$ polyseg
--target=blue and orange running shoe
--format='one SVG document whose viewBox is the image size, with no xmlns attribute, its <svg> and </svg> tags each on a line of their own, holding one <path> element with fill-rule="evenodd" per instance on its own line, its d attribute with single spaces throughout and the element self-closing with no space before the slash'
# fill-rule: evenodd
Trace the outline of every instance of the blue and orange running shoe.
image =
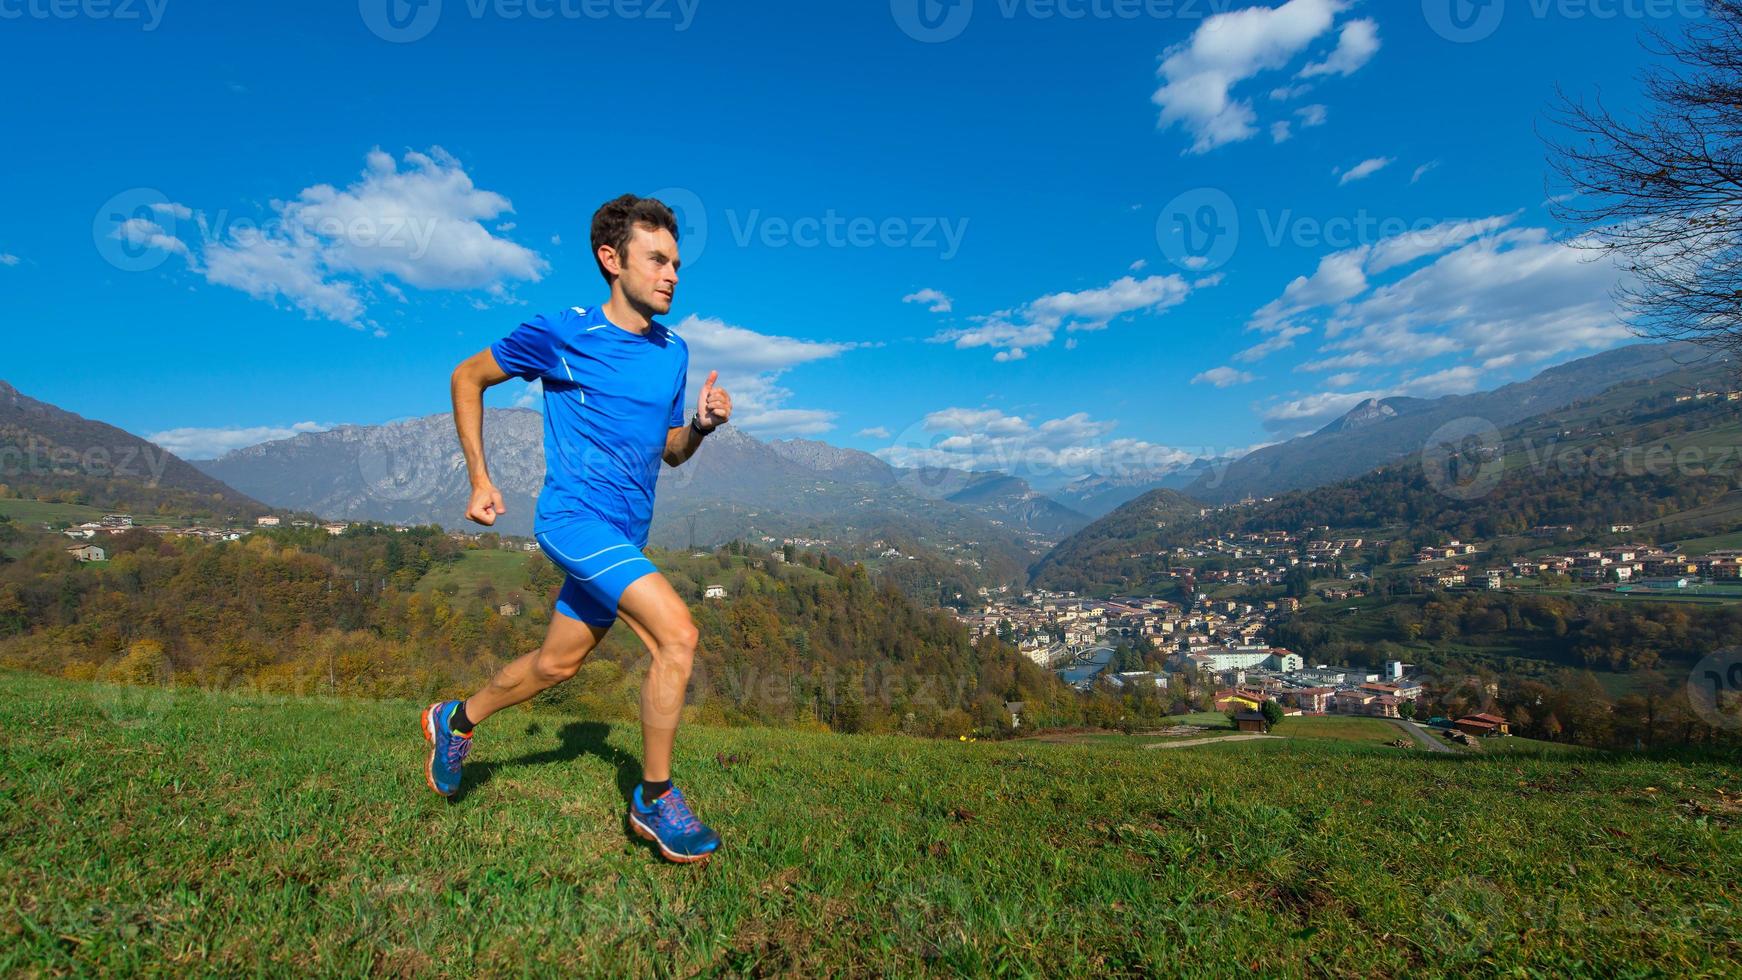
<svg viewBox="0 0 1742 980">
<path fill-rule="evenodd" d="M 629 825 L 636 834 L 657 844 L 663 856 L 669 861 L 687 863 L 704 861 L 719 848 L 720 835 L 699 822 L 689 807 L 681 792 L 675 785 L 655 800 L 651 808 L 643 804 L 642 787 L 637 785 L 632 794 L 628 816 Z"/>
<path fill-rule="evenodd" d="M 452 731 L 450 724 L 451 717 L 461 701 L 446 701 L 433 704 L 422 714 L 423 733 L 432 746 L 426 769 L 426 776 L 431 789 L 444 796 L 451 796 L 459 789 L 462 764 L 469 753 L 472 742 L 471 734 L 462 735 Z"/>
</svg>

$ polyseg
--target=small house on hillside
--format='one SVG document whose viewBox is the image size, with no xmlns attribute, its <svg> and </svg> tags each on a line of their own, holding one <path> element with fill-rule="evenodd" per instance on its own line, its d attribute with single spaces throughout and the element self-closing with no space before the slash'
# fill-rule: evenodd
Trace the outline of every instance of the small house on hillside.
<svg viewBox="0 0 1742 980">
<path fill-rule="evenodd" d="M 1502 716 L 1486 713 L 1479 713 L 1460 718 L 1452 724 L 1455 729 L 1478 737 L 1510 735 L 1508 721 Z"/>
<path fill-rule="evenodd" d="M 104 549 L 95 545 L 87 544 L 66 549 L 67 552 L 80 562 L 106 561 L 106 553 Z"/>
<path fill-rule="evenodd" d="M 1241 711 L 1236 714 L 1235 721 L 1239 730 L 1244 733 L 1251 733 L 1268 734 L 1270 725 L 1262 713 L 1255 711 Z"/>
<path fill-rule="evenodd" d="M 1264 702 L 1265 698 L 1255 693 L 1243 691 L 1225 691 L 1218 693 L 1213 703 L 1214 710 L 1223 712 L 1236 710 L 1251 711 L 1257 711 Z"/>
</svg>

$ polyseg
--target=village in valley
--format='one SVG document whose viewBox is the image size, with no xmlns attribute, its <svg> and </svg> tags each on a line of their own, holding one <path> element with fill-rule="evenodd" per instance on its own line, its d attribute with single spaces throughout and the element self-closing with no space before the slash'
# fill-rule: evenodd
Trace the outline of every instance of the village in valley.
<svg viewBox="0 0 1742 980">
<path fill-rule="evenodd" d="M 1742 549 L 1627 543 L 1633 525 L 1613 524 L 1585 534 L 1569 526 L 1537 527 L 1499 543 L 1448 539 L 1418 548 L 1403 535 L 1375 536 L 1317 526 L 1304 531 L 1272 530 L 1214 535 L 1140 556 L 1159 562 L 1164 596 L 1087 597 L 1069 591 L 980 589 L 979 605 L 954 613 L 975 640 L 994 635 L 1080 691 L 1152 690 L 1181 713 L 1224 713 L 1243 730 L 1268 731 L 1264 716 L 1352 716 L 1388 720 L 1428 741 L 1414 719 L 1438 728 L 1452 741 L 1511 734 L 1507 717 L 1489 712 L 1449 718 L 1417 716 L 1431 683 L 1422 672 L 1397 659 L 1377 667 L 1316 663 L 1275 644 L 1275 627 L 1309 605 L 1346 604 L 1391 588 L 1421 593 L 1502 591 L 1553 594 L 1593 591 L 1616 598 L 1677 595 L 1729 602 L 1742 575 Z"/>
</svg>

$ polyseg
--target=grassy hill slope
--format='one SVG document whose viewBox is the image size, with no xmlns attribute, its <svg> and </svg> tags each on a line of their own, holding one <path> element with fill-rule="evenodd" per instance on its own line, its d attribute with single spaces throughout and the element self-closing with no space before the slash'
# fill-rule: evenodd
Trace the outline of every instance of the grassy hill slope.
<svg viewBox="0 0 1742 980">
<path fill-rule="evenodd" d="M 1150 752 L 1139 745 L 988 744 L 695 727 L 682 737 L 675 769 L 703 817 L 723 831 L 726 849 L 705 867 L 671 867 L 622 831 L 621 793 L 638 777 L 638 730 L 552 714 L 512 711 L 482 730 L 462 797 L 447 803 L 424 787 L 415 705 L 110 688 L 0 672 L 0 973 L 381 973 L 411 975 L 752 973 L 858 975 L 930 973 L 1264 975 L 1654 974 L 1734 976 L 1742 959 L 1742 915 L 1732 889 L 1742 866 L 1742 776 L 1733 764 L 1607 756 L 1431 755 L 1414 750 L 1285 739 Z"/>
</svg>

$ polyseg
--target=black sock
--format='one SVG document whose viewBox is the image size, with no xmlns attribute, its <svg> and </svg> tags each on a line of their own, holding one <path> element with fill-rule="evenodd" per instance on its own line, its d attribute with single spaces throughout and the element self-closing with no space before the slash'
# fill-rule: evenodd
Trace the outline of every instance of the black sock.
<svg viewBox="0 0 1742 980">
<path fill-rule="evenodd" d="M 472 732 L 474 725 L 466 715 L 465 704 L 462 700 L 450 717 L 450 730 L 456 734 L 466 735 Z"/>
<path fill-rule="evenodd" d="M 661 796 L 670 790 L 672 784 L 670 778 L 660 781 L 644 780 L 642 786 L 642 800 L 644 804 L 650 806 Z"/>
</svg>

